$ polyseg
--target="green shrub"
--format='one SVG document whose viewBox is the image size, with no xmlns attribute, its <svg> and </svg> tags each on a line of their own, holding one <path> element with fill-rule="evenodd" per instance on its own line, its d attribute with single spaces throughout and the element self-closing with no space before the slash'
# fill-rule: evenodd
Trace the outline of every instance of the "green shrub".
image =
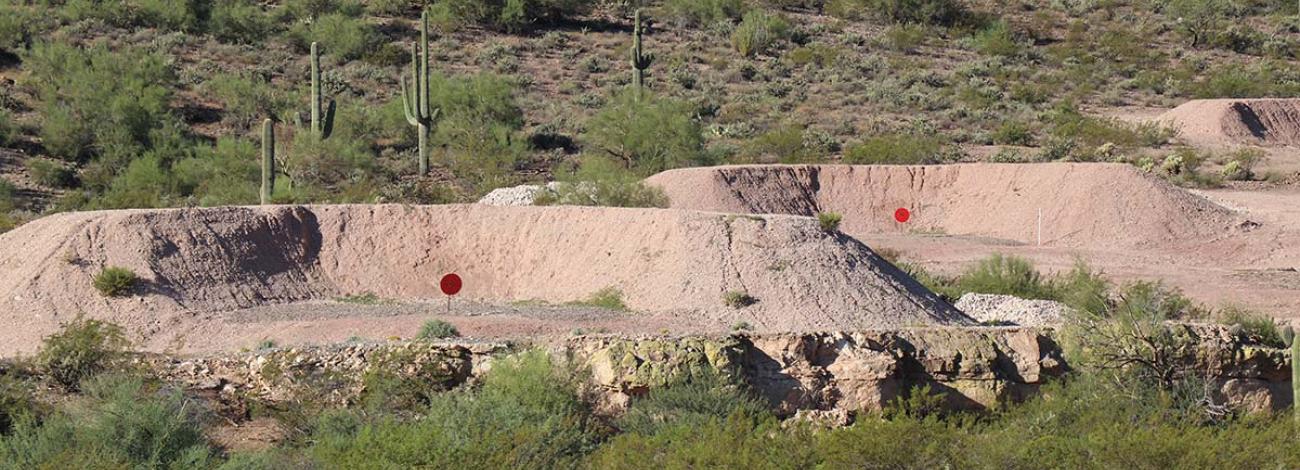
<svg viewBox="0 0 1300 470">
<path fill-rule="evenodd" d="M 1014 256 L 995 254 L 981 260 L 974 266 L 966 270 L 957 280 L 957 287 L 965 292 L 1008 295 L 1029 299 L 1054 299 L 1055 295 L 1049 282 L 1045 281 L 1034 267 L 1030 261 Z"/>
<path fill-rule="evenodd" d="M 209 32 L 215 36 L 220 41 L 232 43 L 253 44 L 266 40 L 275 30 L 275 24 L 271 16 L 266 14 L 259 5 L 250 0 L 217 0 L 213 3 L 208 25 Z"/>
<path fill-rule="evenodd" d="M 901 24 L 899 25 L 894 25 L 885 30 L 882 42 L 888 49 L 899 52 L 908 53 L 913 53 L 918 48 L 925 43 L 930 31 L 922 25 L 912 24 Z"/>
<path fill-rule="evenodd" d="M 10 433 L 15 425 L 24 420 L 34 419 L 38 411 L 33 395 L 33 386 L 9 374 L 0 374 L 0 441 L 6 435 Z"/>
<path fill-rule="evenodd" d="M 679 27 L 712 25 L 724 21 L 732 21 L 740 19 L 745 7 L 744 0 L 664 0 L 662 7 L 666 17 L 676 23 Z"/>
<path fill-rule="evenodd" d="M 1227 306 L 1215 312 L 1214 317 L 1216 321 L 1222 324 L 1238 327 L 1241 335 L 1248 337 L 1255 337 L 1262 344 L 1279 348 L 1287 346 L 1283 340 L 1282 333 L 1275 320 L 1270 316 L 1235 306 Z"/>
<path fill-rule="evenodd" d="M 329 13 L 310 23 L 301 23 L 292 30 L 291 34 L 300 50 L 307 51 L 311 42 L 318 42 L 322 53 L 339 57 L 346 61 L 363 58 L 379 44 L 380 38 L 365 20 L 338 13 Z"/>
<path fill-rule="evenodd" d="M 132 271 L 126 268 L 111 266 L 104 269 L 94 277 L 93 283 L 94 287 L 104 296 L 113 297 L 125 295 L 129 293 L 134 287 L 138 280 L 137 275 Z"/>
<path fill-rule="evenodd" d="M 16 53 L 27 45 L 42 21 L 36 10 L 15 4 L 0 4 L 0 51 Z"/>
<path fill-rule="evenodd" d="M 976 50 L 982 54 L 987 55 L 1011 57 L 1020 54 L 1021 47 L 1016 38 L 1014 32 L 1005 22 L 998 21 L 974 35 L 972 39 Z"/>
<path fill-rule="evenodd" d="M 453 25 L 478 24 L 506 31 L 515 32 L 531 29 L 536 25 L 559 21 L 586 12 L 592 6 L 591 2 L 583 0 L 495 0 L 491 1 L 473 0 L 437 0 L 432 6 L 435 16 L 439 18 L 438 23 L 445 23 Z"/>
<path fill-rule="evenodd" d="M 33 179 L 39 184 L 50 187 L 59 188 L 68 188 L 76 185 L 76 176 L 74 171 L 62 165 L 47 160 L 37 159 L 29 159 L 26 163 L 27 168 Z"/>
<path fill-rule="evenodd" d="M 15 186 L 7 180 L 0 179 L 0 215 L 3 215 L 16 209 L 17 205 L 17 196 L 16 194 L 17 190 Z"/>
<path fill-rule="evenodd" d="M 112 2 L 92 0 L 68 0 L 60 11 L 68 19 L 73 22 L 89 19 L 96 19 L 117 27 L 128 29 L 143 27 L 150 27 L 172 31 L 197 31 L 201 25 L 199 19 L 202 9 L 206 8 L 206 3 L 194 0 L 131 0 L 120 2 Z"/>
<path fill-rule="evenodd" d="M 850 145 L 844 152 L 844 162 L 852 164 L 926 164 L 939 163 L 944 160 L 942 142 L 936 137 L 906 135 L 902 134 L 891 134 L 868 138 L 857 144 Z"/>
<path fill-rule="evenodd" d="M 788 39 L 792 29 L 790 23 L 782 16 L 768 13 L 760 9 L 754 9 L 746 13 L 742 21 L 731 34 L 731 44 L 736 51 L 747 57 L 763 54 L 778 42 Z"/>
<path fill-rule="evenodd" d="M 770 130 L 756 137 L 746 144 L 744 152 L 751 155 L 753 159 L 761 161 L 770 161 L 769 156 L 775 156 L 777 161 L 788 164 L 801 163 L 813 163 L 825 160 L 830 150 L 824 146 L 820 146 L 810 138 L 813 134 L 803 126 L 785 125 Z"/>
<path fill-rule="evenodd" d="M 517 101 L 518 85 L 509 78 L 489 73 L 483 73 L 467 77 L 448 78 L 436 75 L 431 78 L 432 101 L 441 108 L 442 117 L 432 138 L 434 143 L 445 146 L 442 153 L 456 175 L 491 187 L 509 177 L 518 162 L 524 159 L 529 149 L 529 140 L 522 135 L 523 113 Z"/>
<path fill-rule="evenodd" d="M 124 167 L 126 162 L 155 145 L 160 131 L 179 122 L 170 112 L 172 74 L 166 60 L 160 55 L 129 50 L 111 51 L 102 46 L 83 49 L 60 43 L 38 43 L 24 57 L 24 67 L 31 73 L 39 101 L 37 108 L 42 117 L 40 134 L 45 148 L 55 155 L 69 159 L 78 159 L 93 156 L 104 160 L 110 174 Z"/>
<path fill-rule="evenodd" d="M 590 468 L 613 469 L 639 469 L 645 467 L 645 461 L 667 468 L 818 468 L 819 458 L 812 450 L 814 434 L 802 428 L 783 430 L 776 419 L 768 419 L 755 428 L 753 417 L 737 412 L 725 418 L 706 418 L 696 423 L 667 425 L 653 434 L 627 433 L 616 436 L 596 451 L 587 462 Z M 841 468 L 870 467 L 861 461 Z"/>
<path fill-rule="evenodd" d="M 833 232 L 837 231 L 843 219 L 842 214 L 831 212 L 824 213 L 818 213 L 817 218 L 821 229 L 826 232 Z"/>
<path fill-rule="evenodd" d="M 375 163 L 374 152 L 368 143 L 338 135 L 323 140 L 311 132 L 300 132 L 295 134 L 289 148 L 283 152 L 281 169 L 300 190 L 315 190 L 342 198 L 350 185 L 364 181 L 370 175 Z"/>
<path fill-rule="evenodd" d="M 61 330 L 44 338 L 43 345 L 35 360 L 39 368 L 58 384 L 71 390 L 77 390 L 82 381 L 118 366 L 124 355 L 129 343 L 120 327 L 113 324 L 87 318 L 79 317 L 64 325 Z"/>
<path fill-rule="evenodd" d="M 665 208 L 669 206 L 669 200 L 661 189 L 645 185 L 640 176 L 608 158 L 593 156 L 586 156 L 574 173 L 560 175 L 561 182 L 554 192 L 542 191 L 534 201 L 534 205 L 567 205 L 621 207 L 654 207 Z"/>
<path fill-rule="evenodd" d="M 219 74 L 205 81 L 202 86 L 207 93 L 222 103 L 224 115 L 229 121 L 242 129 L 249 129 L 252 124 L 259 123 L 265 118 L 284 115 L 287 111 L 293 108 L 294 100 L 290 94 L 274 88 L 267 79 L 255 75 L 231 74 Z"/>
<path fill-rule="evenodd" d="M 447 322 L 440 320 L 429 320 L 422 325 L 419 332 L 416 337 L 420 339 L 430 340 L 435 339 L 441 339 L 459 337 L 460 333 L 455 326 Z"/>
<path fill-rule="evenodd" d="M 12 117 L 7 110 L 0 108 L 0 145 L 7 145 L 14 139 L 16 132 L 16 127 L 13 122 Z"/>
<path fill-rule="evenodd" d="M 758 302 L 758 299 L 743 291 L 726 291 L 723 296 L 723 303 L 729 307 L 737 309 L 743 308 L 754 304 Z"/>
<path fill-rule="evenodd" d="M 0 439 L 0 467 L 11 468 L 208 468 L 217 463 L 217 451 L 205 440 L 197 411 L 201 408 L 176 391 L 160 392 L 136 377 L 109 375 L 87 381 L 84 390 L 86 397 L 84 406 L 69 406 L 47 417 L 40 423 L 25 421 L 18 423 L 10 437 Z"/>
<path fill-rule="evenodd" d="M 704 162 L 703 138 L 699 124 L 694 120 L 692 111 L 686 103 L 643 93 L 639 102 L 634 92 L 628 91 L 617 95 L 593 117 L 588 122 L 584 139 L 591 148 L 605 153 L 619 160 L 622 165 L 640 175 L 646 175 L 670 169 Z"/>
<path fill-rule="evenodd" d="M 260 166 L 252 156 L 259 154 L 258 146 L 247 140 L 229 137 L 220 137 L 213 146 L 202 145 L 194 149 L 192 156 L 176 163 L 172 168 L 179 192 L 195 204 L 205 207 L 227 205 L 247 205 L 258 203 L 258 182 L 260 178 Z"/>
<path fill-rule="evenodd" d="M 1000 145 L 1013 145 L 1024 146 L 1032 144 L 1033 139 L 1031 131 L 1024 123 L 1013 121 L 1006 121 L 1000 125 L 996 131 L 991 136 L 993 143 Z"/>
<path fill-rule="evenodd" d="M 319 465 L 333 468 L 575 468 L 585 454 L 594 449 L 601 435 L 597 425 L 575 393 L 574 379 L 558 373 L 544 352 L 534 351 L 495 360 L 479 391 L 459 390 L 431 396 L 426 414 L 416 421 L 384 416 L 363 421 L 360 417 L 337 416 L 316 426 L 307 451 Z"/>
<path fill-rule="evenodd" d="M 827 13 L 842 18 L 859 19 L 871 16 L 897 23 L 910 23 L 940 25 L 952 25 L 960 21 L 966 16 L 966 12 L 959 0 L 826 0 L 825 9 Z"/>
<path fill-rule="evenodd" d="M 640 434 L 649 436 L 674 426 L 692 426 L 703 425 L 711 421 L 724 420 L 733 415 L 743 416 L 751 420 L 752 427 L 772 418 L 766 402 L 757 396 L 743 383 L 711 368 L 707 368 L 697 373 L 691 374 L 665 386 L 653 388 L 644 396 L 634 399 L 626 412 L 615 423 L 622 432 Z"/>
<path fill-rule="evenodd" d="M 1076 259 L 1074 266 L 1070 271 L 1053 280 L 1052 286 L 1055 293 L 1055 299 L 1079 311 L 1092 314 L 1103 314 L 1111 308 L 1109 296 L 1110 284 L 1100 273 L 1094 271 L 1081 259 Z"/>
<path fill-rule="evenodd" d="M 585 300 L 580 302 L 576 302 L 576 304 L 597 307 L 619 311 L 626 311 L 627 308 L 623 301 L 623 295 L 622 291 L 615 287 L 611 286 L 600 289 L 593 293 Z"/>
</svg>

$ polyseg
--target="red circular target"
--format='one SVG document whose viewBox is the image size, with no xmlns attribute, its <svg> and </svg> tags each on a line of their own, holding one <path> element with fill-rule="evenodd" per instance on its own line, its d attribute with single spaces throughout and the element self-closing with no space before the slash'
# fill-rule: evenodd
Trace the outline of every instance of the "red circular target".
<svg viewBox="0 0 1300 470">
<path fill-rule="evenodd" d="M 907 222 L 910 218 L 911 214 L 909 210 L 905 208 L 899 208 L 894 212 L 894 217 L 899 223 L 903 223 Z"/>
<path fill-rule="evenodd" d="M 450 273 L 443 276 L 440 281 L 440 289 L 445 295 L 452 296 L 456 295 L 462 289 L 462 280 L 456 273 Z"/>
</svg>

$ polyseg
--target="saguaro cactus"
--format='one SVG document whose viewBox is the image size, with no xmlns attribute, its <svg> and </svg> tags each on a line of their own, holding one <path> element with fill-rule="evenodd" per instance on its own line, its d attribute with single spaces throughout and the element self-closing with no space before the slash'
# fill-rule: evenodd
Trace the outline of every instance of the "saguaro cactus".
<svg viewBox="0 0 1300 470">
<path fill-rule="evenodd" d="M 323 117 L 322 110 L 323 101 L 318 43 L 314 42 L 310 46 L 311 72 L 311 131 L 322 140 L 327 138 L 332 134 L 336 105 L 334 99 L 330 99 Z"/>
<path fill-rule="evenodd" d="M 653 62 L 654 58 L 653 54 L 645 54 L 642 50 L 642 39 L 643 29 L 641 21 L 641 12 L 638 8 L 634 14 L 634 19 L 633 42 L 630 61 L 633 68 L 633 85 L 636 93 L 639 98 L 644 86 L 644 76 L 645 72 Z"/>
<path fill-rule="evenodd" d="M 275 144 L 274 125 L 272 119 L 264 119 L 262 127 L 262 140 L 261 163 L 262 179 L 260 193 L 260 204 L 265 205 L 270 204 L 275 183 Z"/>
<path fill-rule="evenodd" d="M 428 174 L 430 164 L 429 159 L 429 137 L 431 129 L 442 110 L 431 103 L 428 36 L 428 10 L 421 15 L 421 31 L 418 55 L 416 46 L 412 46 L 411 76 L 409 85 L 406 78 L 401 79 L 401 88 L 404 113 L 408 123 L 417 128 L 419 160 L 419 172 L 421 176 Z"/>
</svg>

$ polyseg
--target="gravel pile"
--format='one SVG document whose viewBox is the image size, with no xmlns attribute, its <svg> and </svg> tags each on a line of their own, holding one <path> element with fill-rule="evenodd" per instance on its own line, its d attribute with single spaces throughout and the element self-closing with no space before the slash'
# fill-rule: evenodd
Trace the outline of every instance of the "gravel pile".
<svg viewBox="0 0 1300 470">
<path fill-rule="evenodd" d="M 495 206 L 531 206 L 542 191 L 555 191 L 557 187 L 558 183 L 552 182 L 544 186 L 540 185 L 522 185 L 511 187 L 495 189 L 480 199 L 477 203 L 481 204 Z"/>
<path fill-rule="evenodd" d="M 955 304 L 957 308 L 981 323 L 998 324 L 1011 324 L 1025 326 L 1053 326 L 1062 324 L 1071 310 L 1068 306 L 1058 302 L 1047 300 L 1030 300 L 1007 295 L 983 294 L 969 293 L 961 297 Z"/>
</svg>

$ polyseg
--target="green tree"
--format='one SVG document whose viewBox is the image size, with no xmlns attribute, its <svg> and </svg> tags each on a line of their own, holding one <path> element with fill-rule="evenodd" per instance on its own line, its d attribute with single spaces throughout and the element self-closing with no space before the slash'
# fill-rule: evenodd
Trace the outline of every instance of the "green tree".
<svg viewBox="0 0 1300 470">
<path fill-rule="evenodd" d="M 694 118 L 690 108 L 686 103 L 672 99 L 658 97 L 646 91 L 639 102 L 636 93 L 629 91 L 618 94 L 588 122 L 584 138 L 593 151 L 604 153 L 622 163 L 624 167 L 643 175 L 704 162 L 703 141 L 699 124 Z"/>
</svg>

